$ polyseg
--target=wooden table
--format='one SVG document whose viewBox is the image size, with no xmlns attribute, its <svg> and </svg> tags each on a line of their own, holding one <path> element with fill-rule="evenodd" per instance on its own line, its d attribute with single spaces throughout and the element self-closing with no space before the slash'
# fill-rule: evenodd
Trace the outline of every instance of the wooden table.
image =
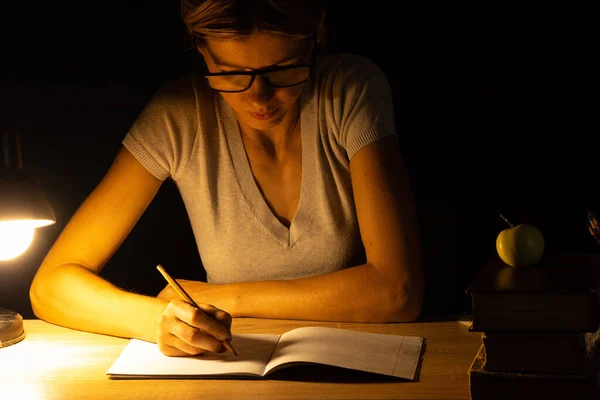
<svg viewBox="0 0 600 400">
<path fill-rule="evenodd" d="M 468 332 L 468 327 L 456 321 L 406 323 L 402 324 L 356 324 L 239 318 L 233 320 L 232 331 L 236 333 L 282 333 L 301 326 L 324 326 L 380 333 L 421 336 L 427 339 L 418 382 L 401 381 L 349 373 L 318 370 L 298 370 L 304 372 L 291 372 L 278 379 L 252 380 L 110 380 L 105 374 L 127 343 L 126 339 L 77 331 L 49 324 L 40 320 L 24 320 L 26 338 L 17 344 L 0 349 L 0 399 L 12 400 L 105 399 L 236 399 L 429 399 L 469 399 L 468 369 L 481 343 L 481 334 Z"/>
</svg>

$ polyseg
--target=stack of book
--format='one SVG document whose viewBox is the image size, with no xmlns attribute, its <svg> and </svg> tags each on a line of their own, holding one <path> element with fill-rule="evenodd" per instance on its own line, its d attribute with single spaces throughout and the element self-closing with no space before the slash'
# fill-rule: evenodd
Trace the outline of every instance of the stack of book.
<svg viewBox="0 0 600 400">
<path fill-rule="evenodd" d="M 529 267 L 515 268 L 507 265 L 497 256 L 493 256 L 479 273 L 474 281 L 467 289 L 472 301 L 472 319 L 471 332 L 481 332 L 482 343 L 468 371 L 471 400 L 512 399 L 598 399 L 598 365 L 600 361 L 600 350 L 596 351 L 600 324 L 600 304 L 598 291 L 600 255 L 558 255 L 543 257 L 538 264 Z"/>
</svg>

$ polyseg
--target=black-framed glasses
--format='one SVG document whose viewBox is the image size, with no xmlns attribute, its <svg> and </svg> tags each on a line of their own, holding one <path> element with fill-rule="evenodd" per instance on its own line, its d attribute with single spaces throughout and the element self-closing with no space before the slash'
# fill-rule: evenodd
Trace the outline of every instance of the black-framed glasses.
<svg viewBox="0 0 600 400">
<path fill-rule="evenodd" d="M 305 82 L 309 79 L 311 70 L 316 61 L 316 57 L 317 39 L 315 34 L 314 43 L 310 62 L 280 67 L 269 67 L 247 72 L 234 71 L 228 72 L 208 73 L 204 75 L 208 82 L 210 87 L 217 91 L 233 93 L 246 91 L 251 87 L 257 75 L 259 75 L 271 86 L 277 88 L 284 88 L 298 85 Z"/>
</svg>

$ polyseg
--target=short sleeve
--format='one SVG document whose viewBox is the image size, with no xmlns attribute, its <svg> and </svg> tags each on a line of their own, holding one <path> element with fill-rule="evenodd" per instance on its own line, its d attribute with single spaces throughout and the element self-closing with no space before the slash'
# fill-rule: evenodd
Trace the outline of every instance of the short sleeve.
<svg viewBox="0 0 600 400">
<path fill-rule="evenodd" d="M 363 56 L 347 54 L 331 65 L 324 72 L 323 83 L 329 86 L 326 90 L 329 94 L 331 117 L 335 123 L 333 127 L 338 142 L 346 151 L 349 161 L 362 148 L 380 138 L 392 135 L 396 135 L 392 93 L 388 80 L 382 70 L 371 60 Z"/>
<path fill-rule="evenodd" d="M 158 179 L 162 180 L 175 177 L 181 169 L 185 168 L 189 159 L 198 126 L 196 101 L 193 87 L 189 78 L 182 79 L 165 83 L 158 89 L 146 104 L 123 139 L 122 143 L 147 170 Z"/>
</svg>

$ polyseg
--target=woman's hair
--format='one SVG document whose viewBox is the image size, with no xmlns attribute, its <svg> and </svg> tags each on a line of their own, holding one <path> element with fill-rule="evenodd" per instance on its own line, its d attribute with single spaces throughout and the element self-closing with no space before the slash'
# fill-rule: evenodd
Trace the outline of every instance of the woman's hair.
<svg viewBox="0 0 600 400">
<path fill-rule="evenodd" d="M 181 13 L 190 45 L 195 48 L 203 46 L 206 39 L 223 40 L 242 40 L 247 36 L 256 32 L 264 32 L 294 38 L 304 38 L 309 37 L 316 33 L 318 42 L 322 43 L 325 39 L 324 20 L 327 0 L 181 0 Z"/>
</svg>

